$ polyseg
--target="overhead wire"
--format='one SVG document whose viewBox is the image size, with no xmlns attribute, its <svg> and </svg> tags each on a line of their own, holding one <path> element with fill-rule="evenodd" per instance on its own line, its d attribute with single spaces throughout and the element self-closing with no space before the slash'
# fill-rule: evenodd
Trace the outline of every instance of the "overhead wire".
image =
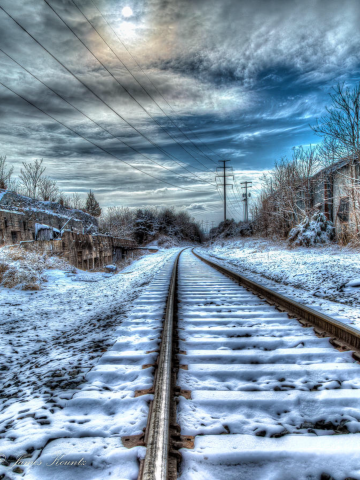
<svg viewBox="0 0 360 480">
<path fill-rule="evenodd" d="M 232 188 L 231 192 L 233 196 L 233 198 L 230 196 L 228 197 L 229 201 L 233 207 L 234 210 L 240 218 L 242 215 L 242 214 L 239 209 L 237 205 L 235 196 L 234 195 L 234 191 Z"/>
<path fill-rule="evenodd" d="M 1 85 L 14 94 L 50 118 L 58 123 L 62 126 L 67 129 L 94 146 L 107 154 L 121 161 L 126 164 L 132 168 L 137 170 L 163 183 L 170 185 L 175 188 L 190 191 L 195 191 L 188 188 L 175 185 L 167 181 L 161 179 L 144 171 L 141 169 L 118 157 L 112 153 L 95 143 L 88 139 L 84 136 L 77 132 L 73 129 L 57 119 L 50 114 L 46 112 L 35 104 L 0 81 L 0 85 Z"/>
<path fill-rule="evenodd" d="M 7 15 L 26 33 L 45 51 L 58 63 L 72 76 L 88 90 L 99 100 L 104 104 L 117 116 L 126 123 L 144 138 L 145 138 L 151 143 L 156 146 L 148 137 L 141 133 L 137 128 L 132 125 L 120 114 L 115 110 L 105 101 L 91 88 L 87 85 L 76 75 L 58 59 L 44 46 L 24 27 L 1 6 L 0 5 L 0 9 Z M 195 176 L 201 181 L 207 183 L 202 179 L 175 160 L 174 161 L 190 174 Z M 164 151 L 158 146 L 156 147 L 171 159 L 172 155 Z"/>
<path fill-rule="evenodd" d="M 69 73 L 77 80 L 86 88 L 105 105 L 109 108 L 126 123 L 138 133 L 143 137 L 148 140 L 161 151 L 167 156 L 171 155 L 164 151 L 157 145 L 153 143 L 135 127 L 133 126 L 119 114 L 110 106 L 103 100 L 89 87 L 85 84 L 47 49 L 34 37 L 2 7 L 0 6 L 1 10 L 2 10 L 23 30 L 53 58 Z M 49 117 L 82 138 L 101 150 L 119 160 L 122 161 L 131 167 L 161 182 L 172 186 L 178 188 L 186 190 L 191 190 L 187 188 L 177 186 L 169 182 L 167 182 L 144 171 L 117 157 L 110 152 L 96 144 L 61 122 L 47 113 L 25 98 L 20 95 L 16 92 L 5 85 L 1 83 L 2 85 L 16 95 L 17 95 L 25 101 L 36 108 Z M 167 170 L 171 170 L 158 163 L 125 142 L 118 137 L 114 135 L 108 130 L 99 124 L 56 92 L 50 87 L 43 82 L 6 53 L 2 49 L 1 51 L 10 58 L 17 64 L 54 93 L 55 94 L 83 115 L 100 128 L 125 145 L 159 166 Z M 63 20 L 46 0 L 43 0 L 52 10 L 74 34 L 79 40 L 87 49 L 104 67 L 112 77 L 116 80 L 109 70 L 105 67 L 82 41 Z M 131 73 L 130 71 L 117 55 L 113 52 L 122 64 L 129 72 L 137 82 L 148 94 L 150 98 L 152 98 L 162 111 L 164 111 L 153 98 Z M 153 83 L 146 73 L 147 77 L 157 91 L 162 97 L 173 111 L 175 110 L 171 106 L 162 95 Z M 191 175 L 193 175 L 203 182 L 204 180 L 199 177 L 195 174 L 186 169 Z M 179 174 L 178 173 L 175 175 L 179 175 L 185 178 L 189 178 L 188 176 Z M 97 31 L 86 17 L 83 13 L 85 18 L 89 21 L 90 25 Z M 212 159 L 205 154 L 206 157 L 215 163 Z M 205 145 L 209 150 L 213 150 L 209 146 Z M 81 11 L 74 2 L 72 2 L 78 9 L 82 13 Z M 213 151 L 214 154 L 221 158 L 217 153 Z M 104 39 L 103 39 L 110 49 L 113 51 Z M 114 31 L 105 19 L 104 19 L 109 26 Z M 137 61 L 136 64 L 141 68 Z M 97 32 L 101 38 L 103 37 Z M 176 127 L 181 131 L 180 127 Z M 180 167 L 185 168 L 181 164 Z M 230 201 L 231 205 L 234 202 Z M 208 182 L 204 182 L 213 185 Z M 218 193 L 219 193 L 218 187 L 217 189 Z M 191 143 L 196 146 L 193 142 Z M 102 13 L 99 11 L 100 15 Z M 163 113 L 167 116 L 165 112 Z M 185 137 L 187 135 L 184 133 Z M 208 210 L 207 212 L 212 212 Z M 122 86 L 118 81 L 118 83 Z M 134 99 L 137 103 L 136 99 Z"/>
<path fill-rule="evenodd" d="M 193 178 L 179 173 L 173 172 L 173 170 L 162 165 L 145 154 L 141 152 L 132 146 L 120 139 L 120 137 L 114 135 L 107 129 L 91 118 L 77 107 L 70 102 L 64 97 L 49 86 L 34 74 L 22 65 L 0 47 L 0 51 L 9 58 L 17 65 L 25 71 L 48 89 L 57 96 L 97 126 L 110 135 L 115 139 L 132 150 L 145 158 L 151 162 L 159 166 L 164 169 L 169 171 L 174 174 L 184 178 L 193 180 Z"/>
<path fill-rule="evenodd" d="M 138 80 L 129 67 L 125 64 L 106 40 L 101 34 L 93 23 L 85 14 L 80 8 L 74 0 L 71 0 L 72 2 L 96 32 L 99 36 L 112 52 L 136 82 L 147 95 L 157 106 L 161 111 L 170 121 L 185 137 L 200 153 L 203 156 L 214 163 L 216 163 L 202 151 L 187 135 L 175 122 L 166 112 L 156 100 L 142 83 Z M 208 169 L 205 165 L 200 162 L 199 163 Z M 93 4 L 95 8 L 97 7 Z"/>
<path fill-rule="evenodd" d="M 229 211 L 236 217 L 237 216 L 239 216 L 240 219 L 242 215 L 241 214 L 238 210 L 236 206 L 236 201 L 234 204 L 233 202 L 229 195 L 226 195 L 226 200 L 230 201 L 229 202 L 227 206 Z M 221 197 L 221 198 L 224 203 L 224 196 L 225 194 L 224 193 Z M 224 186 L 224 184 L 218 184 L 217 182 L 217 186 Z M 233 172 L 233 168 L 231 167 L 225 167 L 227 168 L 231 168 L 232 173 Z M 221 176 L 220 177 L 216 177 L 216 178 L 225 178 Z M 220 196 L 220 194 L 219 189 L 217 189 L 217 190 Z M 235 178 L 233 175 L 234 181 L 235 183 Z M 224 179 L 224 183 L 226 180 Z M 233 193 L 233 188 L 232 191 Z M 234 213 L 235 210 L 235 215 Z"/>
<path fill-rule="evenodd" d="M 234 207 L 228 195 L 226 195 L 226 200 L 230 201 L 229 202 L 227 205 L 227 208 L 231 213 L 235 218 L 239 214 Z M 222 191 L 219 187 L 223 186 L 223 184 L 217 184 L 218 186 L 217 190 L 220 196 L 222 201 L 224 202 L 225 193 L 223 192 Z"/>
<path fill-rule="evenodd" d="M 233 199 L 239 213 L 240 217 L 244 216 L 243 215 L 243 213 L 240 213 L 241 210 L 243 206 L 243 202 L 241 198 L 235 178 L 235 176 L 234 175 L 234 180 L 232 192 L 233 196 Z"/>
<path fill-rule="evenodd" d="M 240 217 L 240 219 L 242 215 L 239 211 L 238 206 L 238 204 L 240 208 L 241 203 L 241 199 L 239 198 L 237 198 L 236 191 L 236 183 L 233 167 L 230 167 L 231 169 L 233 180 L 232 188 L 230 191 L 234 198 L 233 197 L 233 202 L 232 201 L 229 195 L 229 202 L 234 203 L 233 204 L 234 209 Z M 234 188 L 234 184 L 235 186 L 235 191 Z"/>
<path fill-rule="evenodd" d="M 119 36 L 106 19 L 100 10 L 94 2 L 90 0 L 95 9 L 99 12 L 100 16 L 112 31 L 118 40 L 129 54 L 139 68 L 149 81 L 154 88 L 158 94 L 165 102 L 174 113 L 175 111 L 171 105 L 166 99 L 153 82 L 149 76 L 144 70 Z M 192 141 L 182 129 L 170 118 L 162 108 L 143 86 L 142 87 L 158 106 L 161 110 L 183 134 L 204 156 L 214 163 L 217 163 L 212 159 L 195 144 Z M 140 84 L 124 63 L 124 62 L 120 60 L 121 62 L 137 82 Z M 197 137 L 199 139 L 200 143 L 207 147 L 211 152 L 211 148 L 206 145 Z M 221 158 L 215 151 L 214 154 Z M 198 136 L 193 132 L 189 132 L 196 136 Z M 97 31 L 95 27 L 93 28 Z M 76 4 L 74 0 L 73 1 Z"/>
<path fill-rule="evenodd" d="M 87 50 L 108 73 L 115 81 L 119 85 L 124 89 L 124 90 L 132 99 L 158 126 L 190 156 L 199 163 L 205 168 L 208 168 L 203 164 L 195 157 L 189 152 L 170 134 L 165 130 L 162 126 L 132 94 L 112 73 L 106 66 L 97 56 L 85 43 L 79 36 L 68 24 L 55 9 L 51 5 L 48 0 L 43 0 L 48 6 L 55 14 L 60 20 L 72 33 Z M 158 144 L 154 142 L 148 137 L 142 134 L 137 129 L 137 131 L 153 145 L 155 146 L 168 156 L 170 155 L 173 159 L 177 159 L 174 155 L 170 154 L 164 150 Z M 93 28 L 96 31 L 92 25 L 76 4 L 73 2 L 71 2 L 79 11 Z M 128 122 L 126 122 L 134 128 L 136 128 Z M 207 183 L 211 183 L 205 180 L 201 180 Z M 196 176 L 192 171 L 191 173 Z M 101 38 L 98 32 L 97 32 L 100 37 Z"/>
<path fill-rule="evenodd" d="M 241 202 L 243 209 L 244 207 L 242 196 L 242 193 L 240 188 L 237 182 L 234 177 L 234 181 L 235 187 L 238 195 L 239 201 L 239 205 Z M 244 213 L 241 215 L 244 216 Z"/>
</svg>

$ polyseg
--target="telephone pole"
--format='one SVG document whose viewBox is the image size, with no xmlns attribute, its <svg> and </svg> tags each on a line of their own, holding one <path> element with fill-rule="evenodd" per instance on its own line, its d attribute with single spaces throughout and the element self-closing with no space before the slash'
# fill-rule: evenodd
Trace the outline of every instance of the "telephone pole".
<svg viewBox="0 0 360 480">
<path fill-rule="evenodd" d="M 226 206 L 226 186 L 232 186 L 232 184 L 226 182 L 226 178 L 229 177 L 235 178 L 232 174 L 227 174 L 229 168 L 232 172 L 232 168 L 226 166 L 226 162 L 228 162 L 231 160 L 219 160 L 219 163 L 222 163 L 223 165 L 219 167 L 217 167 L 217 173 L 215 181 L 218 178 L 222 178 L 224 182 L 218 185 L 223 186 L 224 196 L 224 221 L 225 223 L 227 217 Z M 223 175 L 218 174 L 219 170 L 222 174 Z"/>
<path fill-rule="evenodd" d="M 252 187 L 252 182 L 248 181 L 244 181 L 246 182 L 242 182 L 241 185 L 245 185 L 240 188 L 245 189 L 245 193 L 243 193 L 243 197 L 245 212 L 245 219 L 244 217 L 245 222 L 248 222 L 248 200 L 251 195 L 252 194 L 248 193 L 248 189 Z"/>
<path fill-rule="evenodd" d="M 205 232 L 207 235 L 209 232 L 209 220 L 206 220 L 205 225 L 206 223 L 206 227 Z"/>
<path fill-rule="evenodd" d="M 211 228 L 210 233 L 211 231 L 210 241 L 210 245 L 212 244 L 213 236 L 213 231 L 215 223 L 215 221 L 211 221 Z"/>
</svg>

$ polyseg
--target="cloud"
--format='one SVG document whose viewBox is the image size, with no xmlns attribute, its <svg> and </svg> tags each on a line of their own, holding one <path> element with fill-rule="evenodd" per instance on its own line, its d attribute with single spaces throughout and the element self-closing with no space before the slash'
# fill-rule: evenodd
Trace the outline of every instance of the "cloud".
<svg viewBox="0 0 360 480">
<path fill-rule="evenodd" d="M 360 34 L 358 27 L 360 12 L 359 3 L 355 0 L 340 4 L 337 0 L 297 0 L 290 2 L 286 0 L 255 0 L 251 2 L 244 0 L 226 0 L 218 3 L 213 0 L 189 2 L 185 1 L 165 2 L 152 2 L 153 8 L 149 13 L 155 21 L 151 26 L 152 43 L 158 44 L 165 28 L 171 28 L 172 35 L 167 35 L 167 48 L 158 50 L 158 67 L 205 79 L 221 86 L 239 82 L 253 85 L 265 78 L 273 83 L 281 80 L 281 76 L 277 75 L 276 70 L 284 68 L 299 74 L 315 71 L 324 77 L 333 76 L 335 68 L 338 72 L 346 65 L 346 69 L 358 67 Z"/>
<path fill-rule="evenodd" d="M 205 205 L 203 204 L 198 204 L 194 203 L 196 204 L 192 204 L 186 207 L 186 211 L 187 210 L 190 212 L 198 212 L 200 211 L 205 212 L 207 210 Z"/>
<path fill-rule="evenodd" d="M 90 2 L 75 0 L 125 64 L 120 62 L 70 1 L 52 0 L 51 4 L 119 81 L 115 81 L 43 1 L 25 0 L 19 9 L 14 0 L 2 0 L 2 6 L 86 85 L 97 94 L 92 93 L 38 45 L 5 14 L 0 10 L 0 47 L 73 105 L 111 133 L 106 132 L 51 92 L 0 52 L 0 73 L 1 81 L 89 140 L 101 146 L 119 158 L 106 154 L 49 118 L 0 86 L 0 130 L 1 154 L 6 154 L 18 173 L 22 162 L 43 157 L 49 174 L 60 183 L 62 189 L 69 192 L 95 190 L 103 205 L 117 204 L 130 206 L 171 204 L 211 218 L 211 211 L 220 205 L 216 189 L 204 182 L 213 183 L 218 158 L 230 158 L 237 174 L 257 178 L 257 173 L 271 168 L 275 159 L 290 153 L 293 145 L 308 144 L 318 141 L 308 126 L 322 113 L 327 103 L 329 88 L 339 80 L 354 83 L 360 74 L 360 5 L 358 0 L 343 2 L 336 0 L 202 0 L 140 0 L 132 5 L 134 15 L 126 21 L 120 14 L 126 0 L 95 0 L 96 4 L 150 77 L 153 83 L 141 72 L 125 48 L 119 43 Z M 158 178 L 154 179 L 131 168 L 125 161 Z M 166 116 L 165 111 L 187 135 L 186 137 Z M 158 101 L 160 110 L 138 82 Z M 143 107 L 138 105 L 124 90 L 129 91 Z M 140 154 L 153 158 L 153 164 Z M 160 180 L 171 182 L 174 186 L 163 184 Z M 127 148 L 125 142 L 141 153 Z M 193 147 L 189 138 L 200 148 Z"/>
</svg>

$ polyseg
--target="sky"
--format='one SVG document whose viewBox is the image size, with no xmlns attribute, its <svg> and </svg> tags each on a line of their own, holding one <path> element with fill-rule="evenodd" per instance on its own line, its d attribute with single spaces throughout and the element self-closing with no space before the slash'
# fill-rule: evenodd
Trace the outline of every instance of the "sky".
<svg viewBox="0 0 360 480">
<path fill-rule="evenodd" d="M 102 206 L 155 207 L 173 206 L 178 209 L 185 209 L 197 219 L 216 223 L 223 218 L 223 194 L 215 175 L 221 160 L 228 160 L 235 178 L 228 176 L 228 218 L 242 219 L 243 209 L 241 182 L 252 181 L 255 196 L 263 173 L 271 169 L 278 158 L 291 155 L 293 146 L 315 144 L 321 141 L 310 128 L 329 104 L 331 88 L 341 81 L 352 86 L 360 80 L 360 0 L 21 0 L 0 0 L 0 155 L 5 155 L 18 174 L 23 163 L 43 158 L 47 174 L 58 182 L 63 192 L 86 194 L 91 188 Z"/>
</svg>

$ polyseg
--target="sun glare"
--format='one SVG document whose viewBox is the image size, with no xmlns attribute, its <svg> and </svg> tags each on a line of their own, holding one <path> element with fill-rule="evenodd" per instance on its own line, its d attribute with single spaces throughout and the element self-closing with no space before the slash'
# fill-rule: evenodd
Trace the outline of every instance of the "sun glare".
<svg viewBox="0 0 360 480">
<path fill-rule="evenodd" d="M 133 13 L 132 9 L 128 6 L 127 6 L 122 9 L 122 15 L 125 17 L 129 17 L 133 15 Z"/>
</svg>

